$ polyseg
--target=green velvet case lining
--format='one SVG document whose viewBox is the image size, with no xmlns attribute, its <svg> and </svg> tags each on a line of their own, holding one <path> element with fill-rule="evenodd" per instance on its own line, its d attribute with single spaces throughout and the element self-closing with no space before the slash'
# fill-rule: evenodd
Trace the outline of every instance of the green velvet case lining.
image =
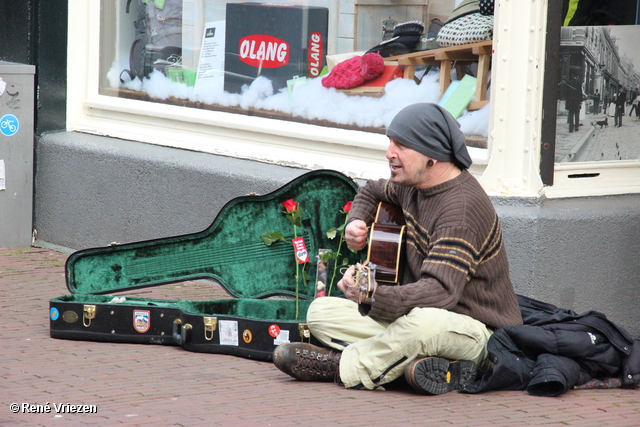
<svg viewBox="0 0 640 427">
<path fill-rule="evenodd" d="M 306 288 L 299 279 L 299 295 L 301 299 L 313 298 L 316 269 L 316 256 L 321 248 L 337 250 L 339 238 L 329 239 L 326 232 L 343 224 L 346 216 L 340 212 L 345 203 L 353 199 L 358 187 L 353 180 L 336 171 L 319 170 L 304 174 L 274 192 L 260 196 L 244 196 L 232 200 L 224 206 L 210 227 L 199 233 L 100 248 L 81 250 L 70 255 L 66 264 L 67 287 L 73 294 L 102 294 L 202 278 L 212 279 L 218 282 L 232 295 L 238 298 L 262 298 L 277 294 L 294 296 L 296 292 L 296 266 L 292 243 L 293 227 L 283 214 L 284 208 L 279 204 L 289 199 L 295 200 L 304 211 L 302 215 L 302 227 L 298 227 L 298 236 L 303 236 L 311 261 L 305 267 L 308 275 L 312 278 Z M 244 317 L 254 307 L 248 302 L 215 301 L 215 305 L 219 304 L 242 311 Z M 279 232 L 285 235 L 285 241 L 279 241 L 267 247 L 261 240 L 261 235 L 267 232 Z M 343 243 L 342 256 L 349 258 L 350 263 L 361 261 L 362 255 L 351 253 Z M 191 302 L 200 310 L 199 303 Z"/>
</svg>

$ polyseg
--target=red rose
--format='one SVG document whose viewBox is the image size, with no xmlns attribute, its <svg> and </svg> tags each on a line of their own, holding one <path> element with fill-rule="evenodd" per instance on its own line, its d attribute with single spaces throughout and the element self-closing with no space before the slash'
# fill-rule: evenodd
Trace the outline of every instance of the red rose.
<svg viewBox="0 0 640 427">
<path fill-rule="evenodd" d="M 290 199 L 280 204 L 285 208 L 286 211 L 290 213 L 298 210 L 298 206 L 299 207 L 297 202 L 291 199 Z"/>
<path fill-rule="evenodd" d="M 346 213 L 348 213 L 350 210 L 353 202 L 351 201 L 347 201 L 349 202 L 346 202 L 343 208 L 343 211 Z"/>
</svg>

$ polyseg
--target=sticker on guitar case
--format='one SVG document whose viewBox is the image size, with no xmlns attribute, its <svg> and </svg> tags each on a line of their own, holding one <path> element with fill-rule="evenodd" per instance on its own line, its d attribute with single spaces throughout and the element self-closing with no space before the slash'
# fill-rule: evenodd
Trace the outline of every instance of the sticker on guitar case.
<svg viewBox="0 0 640 427">
<path fill-rule="evenodd" d="M 134 310 L 133 315 L 133 322 L 135 330 L 141 333 L 147 332 L 150 328 L 150 310 Z"/>
<path fill-rule="evenodd" d="M 53 321 L 57 320 L 59 316 L 59 312 L 57 308 L 53 307 L 50 310 L 50 317 Z"/>
<path fill-rule="evenodd" d="M 290 342 L 289 337 L 289 331 L 287 330 L 281 330 L 279 334 L 274 340 L 274 345 L 278 345 L 285 344 Z"/>
<path fill-rule="evenodd" d="M 250 343 L 252 340 L 252 334 L 250 330 L 246 329 L 247 330 L 244 330 L 242 335 L 245 342 L 246 343 Z"/>
<path fill-rule="evenodd" d="M 280 333 L 280 329 L 278 325 L 273 324 L 269 326 L 268 331 L 270 336 L 274 338 L 278 337 L 278 336 Z"/>
<path fill-rule="evenodd" d="M 220 345 L 228 345 L 237 346 L 239 345 L 238 332 L 238 321 L 223 320 L 218 321 Z"/>
</svg>

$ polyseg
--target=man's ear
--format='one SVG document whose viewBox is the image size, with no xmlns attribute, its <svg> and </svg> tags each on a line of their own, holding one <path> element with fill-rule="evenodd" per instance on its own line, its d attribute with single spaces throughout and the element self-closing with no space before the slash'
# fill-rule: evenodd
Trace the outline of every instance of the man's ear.
<svg viewBox="0 0 640 427">
<path fill-rule="evenodd" d="M 427 166 L 430 167 L 434 166 L 435 163 L 434 162 L 432 159 L 429 159 L 427 163 Z"/>
</svg>

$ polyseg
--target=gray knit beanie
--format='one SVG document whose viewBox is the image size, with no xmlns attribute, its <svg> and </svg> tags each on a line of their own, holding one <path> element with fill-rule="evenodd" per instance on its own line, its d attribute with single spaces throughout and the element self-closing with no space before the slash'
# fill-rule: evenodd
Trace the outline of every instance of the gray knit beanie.
<svg viewBox="0 0 640 427">
<path fill-rule="evenodd" d="M 465 144 L 465 137 L 460 129 L 460 125 L 449 112 L 437 104 L 429 103 L 416 103 L 408 106 L 401 110 L 393 119 L 387 129 L 386 135 L 395 139 L 403 145 L 439 161 L 446 161 L 454 163 L 464 169 L 468 168 L 472 162 Z"/>
</svg>

